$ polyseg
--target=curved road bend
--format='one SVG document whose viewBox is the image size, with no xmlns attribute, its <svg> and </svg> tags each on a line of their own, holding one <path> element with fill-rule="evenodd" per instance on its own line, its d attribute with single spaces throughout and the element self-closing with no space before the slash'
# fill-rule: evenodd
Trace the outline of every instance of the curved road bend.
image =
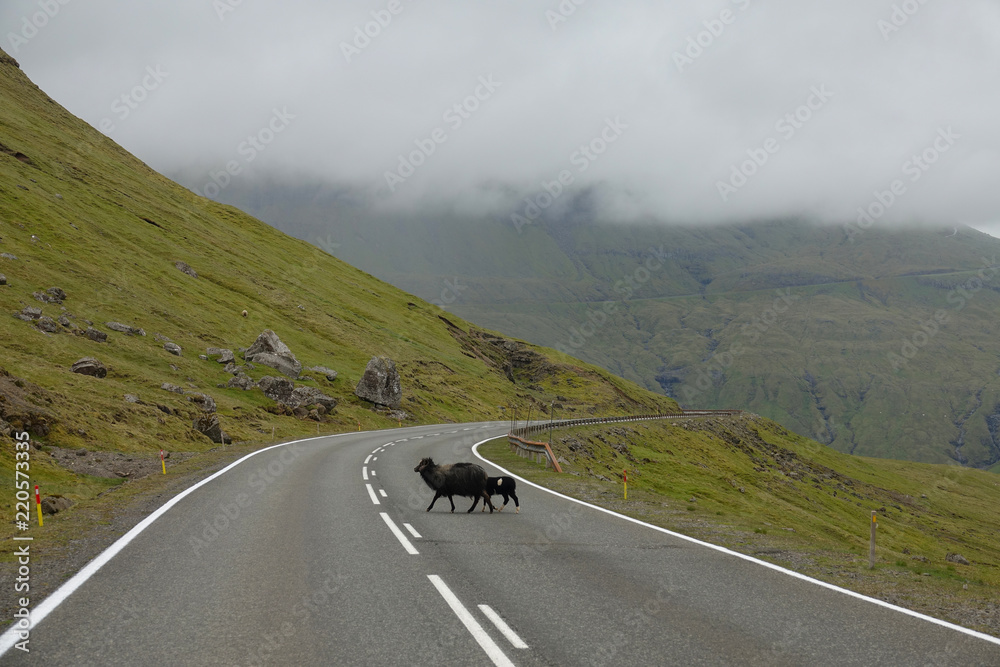
<svg viewBox="0 0 1000 667">
<path fill-rule="evenodd" d="M 14 665 L 535 665 L 1000 665 L 1000 644 L 835 591 L 775 570 L 520 484 L 521 513 L 465 514 L 471 500 L 457 497 L 454 515 L 443 498 L 429 514 L 424 511 L 432 495 L 412 468 L 425 455 L 439 462 L 474 459 L 473 444 L 506 431 L 506 422 L 416 427 L 312 439 L 263 451 L 194 490 L 161 515 L 31 630 L 30 654 L 8 649 L 0 663 Z"/>
</svg>

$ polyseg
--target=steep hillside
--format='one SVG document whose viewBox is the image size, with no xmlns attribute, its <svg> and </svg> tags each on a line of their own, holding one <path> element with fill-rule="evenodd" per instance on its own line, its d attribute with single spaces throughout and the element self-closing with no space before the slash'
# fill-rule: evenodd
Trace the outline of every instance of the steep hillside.
<svg viewBox="0 0 1000 667">
<path fill-rule="evenodd" d="M 39 450 L 33 454 L 32 474 L 48 491 L 82 498 L 122 480 L 71 474 L 58 449 L 114 450 L 136 458 L 152 458 L 158 450 L 199 452 L 216 445 L 192 427 L 210 396 L 229 441 L 262 441 L 302 434 L 411 423 L 505 418 L 500 406 L 559 405 L 562 414 L 621 413 L 642 410 L 676 410 L 676 403 L 567 357 L 484 331 L 234 209 L 201 198 L 155 172 L 51 100 L 25 77 L 14 60 L 0 53 L 0 318 L 0 439 L 26 428 Z M 305 368 L 296 385 L 323 393 L 339 402 L 329 413 L 295 414 L 257 390 L 226 387 L 233 377 L 215 357 L 201 358 L 210 346 L 240 351 L 266 330 L 274 330 Z M 378 409 L 353 394 L 369 360 L 378 354 L 393 358 L 401 375 L 403 415 Z M 71 373 L 71 366 L 83 357 L 94 357 L 108 368 L 104 378 Z M 14 483 L 11 447 L 0 453 L 0 478 Z M 245 371 L 253 382 L 280 372 L 259 364 Z M 317 365 L 338 371 L 337 379 L 307 369 Z M 164 348 L 169 341 L 181 348 L 179 356 Z M 135 332 L 121 331 L 107 323 L 122 323 Z M 165 382 L 178 387 L 178 393 L 160 388 Z"/>
<path fill-rule="evenodd" d="M 818 226 L 792 221 L 701 228 L 663 225 L 617 226 L 596 222 L 583 206 L 573 218 L 541 220 L 518 231 L 508 219 L 470 221 L 447 215 L 409 219 L 367 212 L 346 194 L 270 182 L 250 195 L 238 187 L 226 192 L 231 201 L 365 269 L 477 323 L 568 352 L 691 407 L 745 407 L 844 452 L 988 468 L 1000 462 L 1000 348 L 995 321 L 1000 302 L 1000 240 L 965 227 L 897 229 L 876 224 L 867 229 Z"/>
</svg>

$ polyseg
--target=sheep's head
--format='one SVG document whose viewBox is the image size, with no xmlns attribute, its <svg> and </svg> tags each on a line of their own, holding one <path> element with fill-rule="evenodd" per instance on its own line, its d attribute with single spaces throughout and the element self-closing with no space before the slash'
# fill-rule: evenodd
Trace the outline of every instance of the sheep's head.
<svg viewBox="0 0 1000 667">
<path fill-rule="evenodd" d="M 435 465 L 433 461 L 429 456 L 425 458 L 421 459 L 417 466 L 414 468 L 414 472 L 421 473 L 424 469 L 432 467 Z"/>
</svg>

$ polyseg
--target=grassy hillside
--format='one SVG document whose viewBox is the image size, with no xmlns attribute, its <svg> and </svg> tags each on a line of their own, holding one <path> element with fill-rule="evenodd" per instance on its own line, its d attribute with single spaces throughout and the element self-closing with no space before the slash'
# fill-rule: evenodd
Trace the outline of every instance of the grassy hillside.
<svg viewBox="0 0 1000 667">
<path fill-rule="evenodd" d="M 994 474 L 959 467 L 846 456 L 793 433 L 766 419 L 748 413 L 740 416 L 557 430 L 552 447 L 562 461 L 563 475 L 509 453 L 505 439 L 493 441 L 480 450 L 490 459 L 550 488 L 667 528 L 758 557 L 853 590 L 996 635 L 1000 635 L 1000 610 L 994 593 L 1000 582 L 1000 523 L 995 510 L 1000 500 L 1000 482 Z M 876 569 L 868 570 L 869 525 L 872 510 L 878 513 Z M 628 501 L 623 500 L 622 469 L 628 470 Z M 968 563 L 947 558 L 959 553 Z"/>
<path fill-rule="evenodd" d="M 336 243 L 335 254 L 427 299 L 436 299 L 470 321 L 568 352 L 691 407 L 746 407 L 846 453 L 989 468 L 1000 464 L 1000 349 L 995 322 L 1000 303 L 1000 240 L 965 227 L 897 229 L 876 225 L 862 233 L 792 221 L 701 228 L 677 226 L 615 226 L 588 220 L 585 210 L 570 220 L 544 220 L 517 231 L 507 219 L 472 221 L 449 215 L 404 220 L 350 208 L 349 197 L 315 188 L 268 183 L 249 196 L 237 186 L 224 195 L 289 232 L 318 243 Z"/>
<path fill-rule="evenodd" d="M 625 413 L 637 410 L 676 410 L 676 403 L 575 360 L 486 332 L 234 209 L 201 198 L 155 172 L 51 100 L 25 77 L 14 61 L 0 52 L 0 254 L 0 272 L 7 280 L 0 290 L 0 427 L 7 431 L 29 430 L 38 449 L 32 456 L 31 475 L 49 493 L 61 493 L 79 501 L 123 481 L 75 474 L 56 462 L 50 447 L 123 452 L 148 460 L 160 450 L 202 452 L 215 446 L 191 426 L 200 409 L 185 396 L 160 389 L 165 382 L 214 397 L 223 429 L 236 441 L 265 441 L 312 433 L 395 426 L 397 422 L 352 394 L 372 355 L 394 358 L 402 378 L 403 404 L 411 423 L 503 418 L 499 406 L 560 403 L 562 414 Z M 261 391 L 218 388 L 232 377 L 217 361 L 199 359 L 208 347 L 247 348 L 264 329 L 273 329 L 305 366 L 322 365 L 340 372 L 335 382 L 307 370 L 297 384 L 315 387 L 339 400 L 336 410 L 317 422 L 283 414 Z M 34 306 L 54 321 L 63 316 L 67 324 L 51 334 L 13 315 Z M 85 356 L 96 357 L 110 369 L 104 379 L 70 373 L 71 364 Z M 12 446 L 0 452 L 0 482 L 13 486 Z M 34 296 L 56 286 L 67 294 L 63 303 L 42 302 Z M 143 329 L 146 336 L 118 333 L 105 325 L 114 321 Z M 91 326 L 109 336 L 98 343 L 79 333 Z M 183 348 L 179 357 L 163 349 L 166 337 Z M 260 365 L 249 374 L 255 379 L 278 372 Z M 196 278 L 176 268 L 178 260 L 195 269 Z M 6 495 L 0 506 L 12 510 L 13 493 Z"/>
</svg>

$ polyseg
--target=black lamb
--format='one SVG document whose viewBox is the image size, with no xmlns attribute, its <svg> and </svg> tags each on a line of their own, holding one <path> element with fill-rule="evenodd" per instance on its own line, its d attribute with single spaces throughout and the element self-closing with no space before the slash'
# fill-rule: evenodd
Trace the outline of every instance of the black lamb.
<svg viewBox="0 0 1000 667">
<path fill-rule="evenodd" d="M 486 491 L 490 496 L 497 495 L 503 495 L 504 504 L 496 511 L 502 511 L 508 503 L 510 498 L 513 498 L 516 508 L 515 512 L 519 514 L 519 501 L 516 492 L 516 482 L 514 478 L 507 476 L 501 476 L 497 477 L 488 477 Z M 486 510 L 484 505 L 483 511 Z"/>
<path fill-rule="evenodd" d="M 492 514 L 494 507 L 486 490 L 487 475 L 484 469 L 479 465 L 467 462 L 439 465 L 435 464 L 431 458 L 427 457 L 421 460 L 413 470 L 419 473 L 428 486 L 435 491 L 435 496 L 426 511 L 430 511 L 439 497 L 447 496 L 451 505 L 451 511 L 455 512 L 455 506 L 452 498 L 454 495 L 470 497 L 474 499 L 473 506 L 467 511 L 472 513 L 481 498 L 484 502 L 484 509 L 487 504 Z"/>
</svg>

